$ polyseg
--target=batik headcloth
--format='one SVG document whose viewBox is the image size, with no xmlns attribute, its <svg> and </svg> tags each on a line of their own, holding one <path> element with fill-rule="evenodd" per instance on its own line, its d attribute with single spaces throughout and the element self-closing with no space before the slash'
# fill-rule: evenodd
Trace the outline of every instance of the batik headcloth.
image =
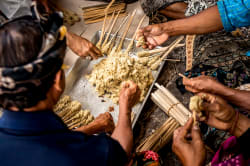
<svg viewBox="0 0 250 166">
<path fill-rule="evenodd" d="M 62 65 L 65 54 L 66 43 L 64 38 L 61 32 L 64 27 L 62 25 L 62 16 L 58 13 L 54 13 L 48 20 L 47 25 L 41 25 L 41 28 L 44 34 L 43 45 L 41 50 L 39 54 L 35 60 L 24 65 L 12 67 L 0 67 L 0 107 L 6 108 L 10 106 L 15 106 L 21 109 L 30 107 L 36 105 L 39 100 L 45 99 L 46 93 L 53 83 L 55 75 L 60 69 Z M 25 18 L 17 18 L 20 19 L 26 19 Z M 44 29 L 46 26 L 46 32 Z M 9 100 L 3 100 L 7 98 Z"/>
</svg>

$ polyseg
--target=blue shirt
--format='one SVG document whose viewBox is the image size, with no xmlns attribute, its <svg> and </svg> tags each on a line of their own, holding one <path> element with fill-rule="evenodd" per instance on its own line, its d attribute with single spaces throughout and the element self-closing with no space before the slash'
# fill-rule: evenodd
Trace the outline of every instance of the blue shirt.
<svg viewBox="0 0 250 166">
<path fill-rule="evenodd" d="M 223 26 L 226 31 L 232 31 L 236 29 L 238 27 L 243 27 L 250 26 L 250 0 L 221 0 L 217 2 L 217 5 L 220 15 Z"/>
<path fill-rule="evenodd" d="M 118 142 L 114 140 L 105 134 L 101 134 L 97 136 L 88 136 L 82 133 L 68 130 L 60 118 L 55 115 L 52 111 L 29 112 L 16 112 L 5 110 L 3 110 L 3 114 L 0 117 L 0 165 L 3 166 L 74 166 L 106 166 L 110 165 L 115 166 L 124 166 L 127 160 L 126 154 Z"/>
</svg>

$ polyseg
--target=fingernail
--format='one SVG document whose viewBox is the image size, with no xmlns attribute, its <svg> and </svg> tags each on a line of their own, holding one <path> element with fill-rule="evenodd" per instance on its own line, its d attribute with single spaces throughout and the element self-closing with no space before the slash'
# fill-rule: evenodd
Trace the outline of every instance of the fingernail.
<svg viewBox="0 0 250 166">
<path fill-rule="evenodd" d="M 198 125 L 199 124 L 195 124 L 193 127 L 194 130 L 199 130 L 200 129 Z"/>
</svg>

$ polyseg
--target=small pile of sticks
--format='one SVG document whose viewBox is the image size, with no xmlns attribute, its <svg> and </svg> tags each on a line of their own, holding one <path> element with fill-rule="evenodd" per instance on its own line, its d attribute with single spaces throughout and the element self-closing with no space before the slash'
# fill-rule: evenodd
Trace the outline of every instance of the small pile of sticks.
<svg viewBox="0 0 250 166">
<path fill-rule="evenodd" d="M 58 4 L 56 4 L 52 1 L 48 1 L 50 7 L 54 9 L 55 11 L 59 11 L 63 12 L 63 16 L 64 22 L 65 23 L 71 26 L 75 24 L 76 23 L 81 21 L 81 19 L 78 15 L 78 14 L 74 12 L 64 8 Z"/>
<path fill-rule="evenodd" d="M 83 14 L 84 23 L 89 24 L 97 22 L 103 21 L 105 17 L 105 10 L 107 6 L 107 4 L 101 4 L 103 5 L 99 5 L 88 7 L 86 7 L 82 8 Z M 125 16 L 126 14 L 126 3 L 113 3 L 110 7 L 108 11 L 107 12 L 107 18 L 111 18 L 112 13 L 114 13 L 116 11 L 120 11 L 120 13 L 119 17 Z"/>
</svg>

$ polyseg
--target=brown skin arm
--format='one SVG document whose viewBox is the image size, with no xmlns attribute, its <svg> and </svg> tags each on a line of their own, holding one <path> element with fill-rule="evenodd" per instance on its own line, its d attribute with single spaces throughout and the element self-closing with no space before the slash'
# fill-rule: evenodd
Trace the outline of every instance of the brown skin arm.
<svg viewBox="0 0 250 166">
<path fill-rule="evenodd" d="M 250 97 L 250 91 L 239 90 L 230 88 L 220 83 L 213 78 L 208 76 L 198 76 L 200 77 L 190 78 L 192 79 L 184 78 L 183 79 L 183 83 L 188 91 L 195 93 L 202 92 L 212 93 L 220 96 L 227 100 L 229 102 L 247 110 L 250 111 L 250 102 L 248 102 Z"/>
<path fill-rule="evenodd" d="M 150 25 L 146 27 L 139 30 L 137 34 L 137 40 L 140 36 L 144 36 L 144 37 L 146 41 L 146 46 L 143 47 L 147 48 L 152 49 L 157 46 L 163 44 L 169 37 L 178 35 L 189 34 L 202 34 L 214 32 L 215 32 L 224 28 L 223 27 L 220 16 L 217 6 L 213 6 L 213 7 L 207 9 L 198 14 L 193 16 L 164 23 L 160 24 Z"/>
<path fill-rule="evenodd" d="M 201 138 L 201 135 L 199 127 L 195 125 L 193 125 L 193 118 L 190 118 L 186 124 L 182 127 L 179 128 L 174 131 L 172 149 L 173 151 L 178 157 L 181 161 L 184 166 L 200 166 L 204 165 L 205 160 L 206 156 L 206 153 L 204 144 Z"/>
<path fill-rule="evenodd" d="M 130 153 L 131 154 L 133 143 L 133 135 L 131 121 L 131 113 L 132 107 L 136 104 L 139 99 L 140 93 L 140 91 L 137 85 L 130 81 L 129 81 L 122 84 L 122 89 L 120 93 L 119 106 L 119 116 L 117 125 L 111 137 L 119 142 L 129 157 Z"/>
<path fill-rule="evenodd" d="M 104 132 L 109 133 L 111 134 L 114 130 L 115 126 L 113 120 L 113 119 L 110 113 L 106 112 L 104 114 L 100 114 L 94 121 L 89 124 L 85 126 L 80 127 L 74 130 L 75 131 L 82 132 L 88 135 L 98 134 L 99 133 Z"/>
<path fill-rule="evenodd" d="M 198 95 L 204 100 L 203 105 L 204 112 L 206 117 L 206 119 L 199 120 L 206 122 L 204 123 L 206 123 L 210 126 L 223 130 L 229 131 L 233 132 L 231 134 L 237 137 L 241 136 L 249 127 L 250 129 L 250 121 L 247 117 L 240 113 L 238 119 L 237 118 L 235 110 L 223 99 L 220 97 L 212 94 L 206 93 L 199 93 Z M 230 131 L 234 128 L 233 127 L 235 123 L 235 127 L 233 131 Z"/>
<path fill-rule="evenodd" d="M 86 39 L 79 36 L 73 33 L 69 32 L 66 33 L 67 45 L 73 52 L 79 56 L 85 58 L 83 57 L 89 56 L 93 58 L 93 59 L 97 59 L 98 57 L 98 56 L 102 55 L 101 52 L 96 46 Z"/>
</svg>

